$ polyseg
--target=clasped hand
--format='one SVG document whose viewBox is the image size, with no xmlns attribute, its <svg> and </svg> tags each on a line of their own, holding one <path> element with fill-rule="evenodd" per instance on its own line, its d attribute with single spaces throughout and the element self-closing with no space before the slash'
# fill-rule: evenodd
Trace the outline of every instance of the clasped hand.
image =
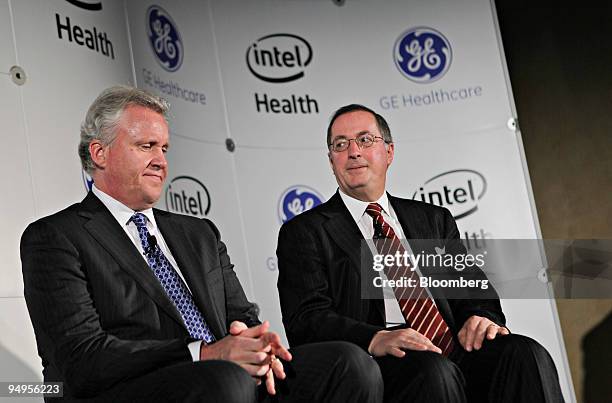
<svg viewBox="0 0 612 403">
<path fill-rule="evenodd" d="M 278 358 L 281 358 L 286 361 L 290 361 L 292 357 L 288 350 L 281 343 L 280 335 L 269 331 L 270 323 L 266 321 L 260 325 L 249 328 L 242 322 L 235 321 L 230 324 L 229 335 L 218 341 L 209 345 L 202 344 L 200 355 L 200 360 L 210 360 L 215 359 L 231 361 L 239 365 L 255 378 L 257 383 L 261 384 L 261 377 L 265 378 L 267 391 L 272 395 L 276 394 L 274 376 L 281 380 L 286 377 L 282 363 Z"/>
</svg>

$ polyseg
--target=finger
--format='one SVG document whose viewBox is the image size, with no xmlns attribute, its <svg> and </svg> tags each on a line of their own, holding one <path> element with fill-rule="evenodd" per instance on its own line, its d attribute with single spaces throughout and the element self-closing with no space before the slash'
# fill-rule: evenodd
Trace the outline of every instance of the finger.
<svg viewBox="0 0 612 403">
<path fill-rule="evenodd" d="M 284 367 L 281 361 L 275 358 L 276 359 L 273 359 L 270 365 L 275 377 L 279 379 L 285 379 L 286 375 L 284 371 Z"/>
<path fill-rule="evenodd" d="M 403 340 L 409 343 L 416 343 L 425 346 L 425 348 L 416 348 L 419 350 L 427 350 L 441 353 L 441 351 L 438 347 L 434 345 L 432 341 L 424 335 L 412 329 L 409 329 L 412 331 L 405 334 Z M 413 349 L 415 348 L 408 347 L 406 348 Z"/>
<path fill-rule="evenodd" d="M 420 333 L 413 329 L 407 329 L 401 333 L 403 338 L 416 341 L 420 343 L 425 344 L 431 343 L 431 341 L 424 335 Z"/>
<path fill-rule="evenodd" d="M 478 323 L 478 321 L 476 320 L 468 320 L 464 326 L 466 331 L 465 336 L 465 347 L 464 345 L 465 350 L 469 352 L 472 351 L 474 338 L 475 338 L 475 334 Z"/>
<path fill-rule="evenodd" d="M 267 332 L 262 338 L 272 347 L 271 351 L 274 355 L 287 361 L 291 361 L 292 356 L 286 348 L 282 344 L 280 338 L 277 333 L 271 332 Z"/>
<path fill-rule="evenodd" d="M 262 365 L 244 364 L 239 365 L 248 372 L 250 376 L 256 377 L 260 377 L 264 375 L 269 371 L 270 367 L 268 364 Z"/>
<path fill-rule="evenodd" d="M 289 360 L 291 359 L 291 355 L 283 344 L 280 336 L 275 332 L 268 331 L 260 337 L 272 346 L 273 352 L 278 356 L 284 359 Z"/>
<path fill-rule="evenodd" d="M 264 321 L 262 324 L 249 328 L 246 329 L 241 332 L 241 336 L 255 338 L 259 337 L 266 333 L 268 330 L 270 325 L 269 321 Z"/>
<path fill-rule="evenodd" d="M 238 335 L 243 331 L 247 329 L 247 325 L 240 321 L 233 321 L 230 325 L 229 331 L 231 335 Z"/>
<path fill-rule="evenodd" d="M 460 343 L 465 350 L 466 347 L 466 343 L 465 345 L 466 340 L 467 336 L 466 338 L 467 331 L 465 327 L 465 326 L 459 331 L 457 336 Z"/>
<path fill-rule="evenodd" d="M 490 327 L 496 327 L 496 325 L 489 320 L 485 319 L 480 321 L 474 336 L 473 347 L 475 350 L 479 350 L 482 346 L 483 341 L 487 332 Z"/>
<path fill-rule="evenodd" d="M 253 338 L 245 337 L 241 334 L 240 336 L 233 336 L 235 339 L 231 347 L 233 352 L 267 352 L 271 351 L 271 347 L 263 340 L 259 338 Z"/>
<path fill-rule="evenodd" d="M 280 348 L 274 348 L 272 349 L 272 353 L 278 357 L 286 361 L 290 361 L 292 360 L 292 356 L 290 352 L 283 346 L 278 347 Z"/>
<path fill-rule="evenodd" d="M 505 327 L 500 327 L 499 333 L 502 335 L 506 335 L 510 334 L 510 331 Z"/>
<path fill-rule="evenodd" d="M 424 344 L 427 346 L 428 350 L 440 353 L 442 352 L 440 348 L 434 344 L 433 343 L 432 341 L 426 338 L 426 342 Z"/>
<path fill-rule="evenodd" d="M 428 350 L 436 353 L 441 354 L 442 352 L 442 350 L 437 346 L 433 344 L 430 345 L 432 346 L 428 346 Z"/>
<path fill-rule="evenodd" d="M 498 333 L 501 333 L 502 328 L 498 326 L 494 325 L 490 325 L 487 329 L 486 333 L 487 337 L 487 339 L 492 340 L 495 338 Z"/>
<path fill-rule="evenodd" d="M 438 353 L 442 352 L 440 348 L 431 343 L 429 344 L 415 343 L 411 344 L 416 347 L 407 347 L 410 349 L 422 351 L 430 351 Z"/>
<path fill-rule="evenodd" d="M 406 353 L 402 350 L 396 347 L 391 346 L 386 349 L 387 354 L 400 358 L 404 357 Z"/>
<path fill-rule="evenodd" d="M 259 366 L 264 365 L 268 365 L 270 362 L 268 354 L 263 352 L 257 351 L 248 351 L 242 350 L 238 351 L 236 350 L 231 353 L 230 360 L 240 365 L 245 364 L 255 365 Z"/>
<path fill-rule="evenodd" d="M 275 388 L 275 384 L 274 375 L 272 371 L 268 371 L 268 372 L 265 377 L 265 381 L 266 387 L 267 390 L 270 395 L 275 395 L 276 393 Z"/>
<path fill-rule="evenodd" d="M 400 340 L 397 347 L 400 347 L 405 350 L 409 350 L 422 351 L 432 350 L 438 348 L 433 345 L 434 344 L 431 345 L 425 344 L 418 341 L 410 340 Z"/>
</svg>

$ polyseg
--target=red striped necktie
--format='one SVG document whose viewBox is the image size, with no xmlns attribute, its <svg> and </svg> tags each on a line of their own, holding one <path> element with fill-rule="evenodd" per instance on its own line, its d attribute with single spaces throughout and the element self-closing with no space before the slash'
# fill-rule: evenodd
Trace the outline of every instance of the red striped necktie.
<svg viewBox="0 0 612 403">
<path fill-rule="evenodd" d="M 413 279 L 414 287 L 394 287 L 394 292 L 406 322 L 413 329 L 429 338 L 433 344 L 441 349 L 443 355 L 448 356 L 453 349 L 453 342 L 452 335 L 447 325 L 426 289 L 420 286 L 418 273 L 405 266 L 401 267 L 395 266 L 389 267 L 385 265 L 384 272 L 389 280 L 396 280 L 403 277 Z M 365 212 L 373 218 L 375 244 L 379 254 L 384 255 L 395 255 L 398 251 L 401 255 L 406 251 L 392 227 L 383 219 L 381 206 L 377 203 L 370 203 Z"/>
</svg>

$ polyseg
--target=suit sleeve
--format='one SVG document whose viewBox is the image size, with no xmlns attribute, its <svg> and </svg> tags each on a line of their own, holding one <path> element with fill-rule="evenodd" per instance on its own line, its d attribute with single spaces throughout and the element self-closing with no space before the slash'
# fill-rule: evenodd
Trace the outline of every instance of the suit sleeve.
<svg viewBox="0 0 612 403">
<path fill-rule="evenodd" d="M 227 311 L 226 325 L 228 329 L 232 321 L 240 321 L 244 323 L 249 327 L 255 326 L 261 323 L 258 318 L 258 307 L 254 304 L 248 301 L 241 285 L 233 269 L 234 267 L 227 252 L 227 248 L 220 238 L 220 233 L 216 226 L 210 220 L 205 219 L 215 235 L 218 255 L 222 270 L 225 291 L 226 313 Z"/>
<path fill-rule="evenodd" d="M 334 269 L 326 266 L 324 258 L 324 249 L 316 235 L 309 227 L 290 222 L 282 226 L 279 236 L 277 252 L 279 276 L 278 285 L 283 321 L 290 344 L 294 346 L 311 342 L 338 340 L 353 342 L 367 351 L 370 342 L 375 333 L 383 328 L 340 314 L 335 310 L 331 287 L 328 280 L 328 271 Z M 359 294 L 360 290 L 351 290 Z M 356 299 L 361 298 L 357 294 Z"/>
<path fill-rule="evenodd" d="M 505 326 L 505 317 L 502 311 L 497 293 L 491 284 L 487 290 L 476 289 L 471 291 L 466 295 L 461 298 L 448 299 L 454 317 L 457 330 L 460 330 L 467 319 L 474 315 L 488 318 L 495 323 L 501 326 Z M 448 253 L 466 254 L 466 250 L 459 238 L 459 232 L 455 220 L 447 209 L 444 209 L 443 223 L 444 227 L 446 249 Z M 476 266 L 462 272 L 462 276 L 468 276 L 474 279 L 486 279 L 485 274 Z"/>
<path fill-rule="evenodd" d="M 36 335 L 39 350 L 43 352 L 43 361 L 51 362 L 60 372 L 71 395 L 83 397 L 96 395 L 121 381 L 144 374 L 161 367 L 192 360 L 187 345 L 190 340 L 182 338 L 160 340 L 138 339 L 141 335 L 134 335 L 134 340 L 121 339 L 105 331 L 88 287 L 88 278 L 81 261 L 80 251 L 63 232 L 49 223 L 38 221 L 27 228 L 21 239 L 21 253 L 25 298 Z"/>
</svg>

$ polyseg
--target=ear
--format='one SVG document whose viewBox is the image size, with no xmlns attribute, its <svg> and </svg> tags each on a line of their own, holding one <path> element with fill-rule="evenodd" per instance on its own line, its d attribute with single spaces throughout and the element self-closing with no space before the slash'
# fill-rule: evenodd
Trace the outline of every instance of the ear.
<svg viewBox="0 0 612 403">
<path fill-rule="evenodd" d="M 333 162 L 332 153 L 331 151 L 327 153 L 329 164 L 333 174 L 335 175 L 335 171 Z"/>
<path fill-rule="evenodd" d="M 89 145 L 89 150 L 92 160 L 97 168 L 105 169 L 106 162 L 108 146 L 104 146 L 99 140 L 92 140 Z"/>
<path fill-rule="evenodd" d="M 394 143 L 391 143 L 387 145 L 387 166 L 390 166 L 393 160 L 394 156 Z"/>
</svg>

